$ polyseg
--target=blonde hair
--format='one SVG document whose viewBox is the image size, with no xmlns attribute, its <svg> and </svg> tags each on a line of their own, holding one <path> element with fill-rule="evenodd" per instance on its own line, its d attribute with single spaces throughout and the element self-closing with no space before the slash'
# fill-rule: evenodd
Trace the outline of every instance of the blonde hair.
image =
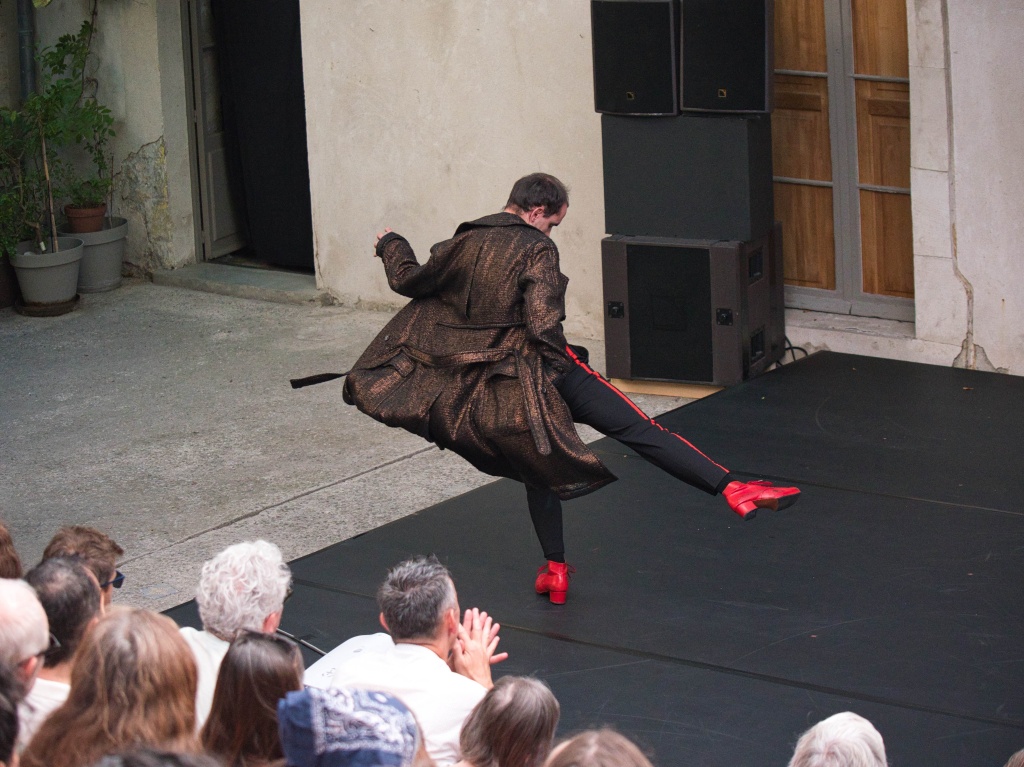
<svg viewBox="0 0 1024 767">
<path fill-rule="evenodd" d="M 74 658 L 69 696 L 66 702 L 46 719 L 22 755 L 22 767 L 89 767 L 104 754 L 145 746 L 153 746 L 185 751 L 195 750 L 195 698 L 198 674 L 192 653 L 171 618 L 138 608 L 113 608 L 85 637 Z"/>
</svg>

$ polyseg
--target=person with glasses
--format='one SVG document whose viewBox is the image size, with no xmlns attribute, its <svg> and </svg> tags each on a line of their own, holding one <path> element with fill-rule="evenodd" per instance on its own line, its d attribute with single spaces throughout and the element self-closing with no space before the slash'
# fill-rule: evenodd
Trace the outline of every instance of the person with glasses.
<svg viewBox="0 0 1024 767">
<path fill-rule="evenodd" d="M 23 749 L 45 719 L 66 700 L 69 694 L 74 655 L 86 634 L 99 620 L 103 612 L 101 591 L 95 577 L 84 565 L 79 557 L 54 557 L 45 560 L 27 573 L 25 580 L 36 592 L 46 614 L 52 639 L 50 648 L 43 656 L 43 663 L 32 689 L 19 707 L 20 726 L 19 749 Z"/>
<path fill-rule="evenodd" d="M 4 662 L 11 666 L 22 689 L 22 694 L 28 694 L 42 665 L 42 658 L 51 645 L 47 616 L 34 590 L 22 580 L 10 579 L 0 579 L 0 662 Z"/>
<path fill-rule="evenodd" d="M 118 559 L 124 554 L 124 549 L 106 534 L 92 527 L 80 526 L 64 526 L 57 531 L 45 549 L 43 556 L 44 560 L 56 556 L 80 556 L 85 566 L 95 575 L 101 589 L 105 608 L 112 603 L 113 590 L 122 588 L 125 577 L 116 567 Z"/>
<path fill-rule="evenodd" d="M 220 666 L 231 642 L 244 630 L 272 634 L 278 629 L 291 581 L 291 573 L 278 547 L 266 541 L 259 540 L 230 546 L 203 565 L 196 597 L 203 630 L 199 631 L 192 627 L 182 627 L 181 633 L 193 652 L 199 671 L 199 683 L 196 701 L 197 721 L 201 727 L 209 716 Z"/>
</svg>

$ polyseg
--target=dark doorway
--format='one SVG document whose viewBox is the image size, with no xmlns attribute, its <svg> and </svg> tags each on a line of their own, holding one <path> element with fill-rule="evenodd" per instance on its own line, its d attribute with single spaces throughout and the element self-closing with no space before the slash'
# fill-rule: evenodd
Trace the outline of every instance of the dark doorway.
<svg viewBox="0 0 1024 767">
<path fill-rule="evenodd" d="M 223 0 L 187 0 L 195 111 L 195 136 L 201 232 L 202 260 L 221 260 L 248 265 L 269 266 L 312 272 L 314 267 L 298 0 L 265 0 L 259 3 Z"/>
</svg>

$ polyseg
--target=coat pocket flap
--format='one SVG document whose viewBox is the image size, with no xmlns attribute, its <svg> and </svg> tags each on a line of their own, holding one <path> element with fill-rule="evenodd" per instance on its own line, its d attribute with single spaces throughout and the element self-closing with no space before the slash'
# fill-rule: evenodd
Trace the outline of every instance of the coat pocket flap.
<svg viewBox="0 0 1024 767">
<path fill-rule="evenodd" d="M 392 365 L 399 373 L 402 377 L 406 377 L 412 373 L 415 368 L 415 362 L 404 352 L 401 351 L 389 360 L 388 364 Z"/>
</svg>

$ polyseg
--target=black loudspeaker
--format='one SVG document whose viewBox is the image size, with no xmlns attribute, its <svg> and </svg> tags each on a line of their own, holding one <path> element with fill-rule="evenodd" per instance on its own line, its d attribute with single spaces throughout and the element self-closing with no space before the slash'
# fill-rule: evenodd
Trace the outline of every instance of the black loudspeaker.
<svg viewBox="0 0 1024 767">
<path fill-rule="evenodd" d="M 770 112 L 772 108 L 773 54 L 773 0 L 682 0 L 680 60 L 681 110 L 727 112 Z"/>
<path fill-rule="evenodd" d="M 767 234 L 773 223 L 772 161 L 770 116 L 709 115 L 689 113 L 656 119 L 602 115 L 602 136 L 606 232 L 625 235 L 749 241 Z"/>
<path fill-rule="evenodd" d="M 769 234 L 750 242 L 694 240 L 613 236 L 601 241 L 604 291 L 606 360 L 608 377 L 729 385 L 760 374 L 783 356 L 785 341 L 780 227 L 776 226 Z"/>
<path fill-rule="evenodd" d="M 673 115 L 679 112 L 678 97 L 678 0 L 591 0 L 591 13 L 594 72 L 595 110 L 602 113 L 641 115 Z"/>
</svg>

